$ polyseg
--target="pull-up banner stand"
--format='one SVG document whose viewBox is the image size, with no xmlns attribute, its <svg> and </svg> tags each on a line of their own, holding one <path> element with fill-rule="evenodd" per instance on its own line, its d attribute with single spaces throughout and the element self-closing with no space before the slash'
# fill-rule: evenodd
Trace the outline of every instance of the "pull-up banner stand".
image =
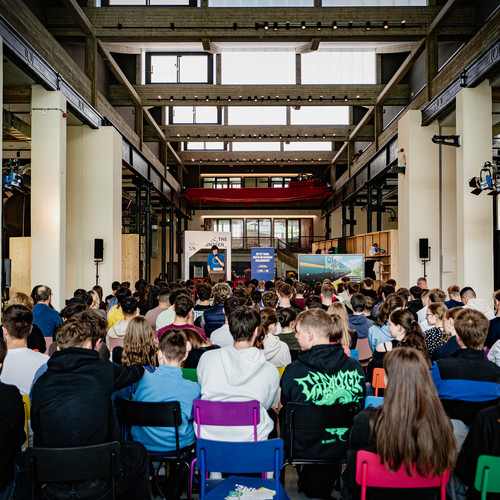
<svg viewBox="0 0 500 500">
<path fill-rule="evenodd" d="M 224 255 L 224 260 L 225 264 L 224 268 L 227 282 L 231 280 L 231 232 L 197 231 L 184 231 L 184 266 L 183 279 L 185 280 L 189 279 L 189 268 L 190 258 L 199 251 L 205 249 L 211 252 L 211 248 L 214 244 L 218 247 L 220 253 Z"/>
</svg>

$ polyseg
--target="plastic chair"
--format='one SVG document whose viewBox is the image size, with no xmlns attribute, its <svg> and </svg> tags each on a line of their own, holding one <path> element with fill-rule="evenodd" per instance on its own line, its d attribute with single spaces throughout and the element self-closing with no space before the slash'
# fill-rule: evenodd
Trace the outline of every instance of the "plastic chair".
<svg viewBox="0 0 500 500">
<path fill-rule="evenodd" d="M 496 456 L 482 455 L 478 459 L 474 485 L 475 489 L 481 492 L 481 500 L 486 500 L 487 496 L 487 493 L 500 493 L 500 457 Z"/>
<path fill-rule="evenodd" d="M 367 366 L 372 357 L 372 352 L 370 348 L 368 338 L 358 339 L 356 344 L 356 348 L 359 352 L 359 361 L 363 366 Z"/>
<path fill-rule="evenodd" d="M 374 368 L 373 372 L 372 385 L 375 390 L 375 396 L 378 397 L 378 390 L 380 389 L 384 389 L 386 388 L 385 379 L 385 370 L 382 368 Z"/>
<path fill-rule="evenodd" d="M 257 489 L 263 487 L 276 491 L 275 500 L 285 500 L 289 498 L 279 480 L 279 474 L 283 466 L 283 440 L 279 438 L 264 441 L 250 442 L 225 442 L 200 439 L 197 442 L 196 451 L 198 459 L 198 466 L 201 471 L 200 500 L 211 499 L 219 500 L 226 497 L 230 491 L 235 491 L 237 485 L 252 487 Z M 239 474 L 248 473 L 259 473 L 274 470 L 274 479 L 267 479 L 255 477 L 236 476 L 232 475 L 218 483 L 216 487 L 207 492 L 207 483 L 206 476 L 209 471 L 226 472 Z"/>
<path fill-rule="evenodd" d="M 28 421 L 30 420 L 31 416 L 31 409 L 30 400 L 28 395 L 23 395 L 22 397 L 24 408 L 25 418 L 25 422 L 26 444 L 26 448 L 30 447 L 29 446 L 29 430 Z"/>
<path fill-rule="evenodd" d="M 284 365 L 283 367 L 279 367 L 277 368 L 279 372 L 280 376 L 280 380 L 284 372 L 286 367 Z"/>
<path fill-rule="evenodd" d="M 66 483 L 82 481 L 90 479 L 111 478 L 111 492 L 113 500 L 115 499 L 115 479 L 119 477 L 120 469 L 120 442 L 111 442 L 94 446 L 71 448 L 43 448 L 31 447 L 26 450 L 27 477 L 32 483 L 32 499 L 36 498 L 37 489 L 35 483 Z"/>
<path fill-rule="evenodd" d="M 359 350 L 357 349 L 351 349 L 350 352 L 351 358 L 355 359 L 359 361 Z"/>
<path fill-rule="evenodd" d="M 49 337 L 45 337 L 46 349 L 47 353 L 50 347 L 53 342 L 53 337 L 51 336 Z"/>
<path fill-rule="evenodd" d="M 119 346 L 122 347 L 124 346 L 124 338 L 110 338 L 109 341 L 109 349 L 110 353 L 112 352 L 114 348 Z"/>
<path fill-rule="evenodd" d="M 449 479 L 450 471 L 448 470 L 442 474 L 431 478 L 422 477 L 417 473 L 414 464 L 411 469 L 412 477 L 406 473 L 404 465 L 396 472 L 390 471 L 384 465 L 380 463 L 380 459 L 376 453 L 361 450 L 357 452 L 356 471 L 356 480 L 357 484 L 361 485 L 361 500 L 366 500 L 366 487 L 394 488 L 421 488 L 440 487 L 440 500 L 446 500 L 446 485 Z"/>
<path fill-rule="evenodd" d="M 240 282 L 246 283 L 246 279 L 244 278 L 235 278 L 233 286 L 234 290 L 235 289 L 237 288 L 237 284 Z"/>
<path fill-rule="evenodd" d="M 192 368 L 182 368 L 182 377 L 185 379 L 190 380 L 196 382 L 198 382 L 197 373 L 196 369 Z"/>
<path fill-rule="evenodd" d="M 369 407 L 373 407 L 376 408 L 382 405 L 384 401 L 384 397 L 367 396 L 365 400 L 365 408 Z"/>
<path fill-rule="evenodd" d="M 185 467 L 187 471 L 187 491 L 190 499 L 189 471 L 190 467 L 189 460 L 191 452 L 194 447 L 194 443 L 187 447 L 181 449 L 179 442 L 179 427 L 182 422 L 182 417 L 179 401 L 167 402 L 147 402 L 129 401 L 116 398 L 115 403 L 116 413 L 121 426 L 122 434 L 122 442 L 125 442 L 125 431 L 130 429 L 131 425 L 138 426 L 161 427 L 174 427 L 175 433 L 175 451 L 157 452 L 148 452 L 151 462 L 160 462 L 157 468 L 153 467 L 154 473 L 153 480 L 162 497 L 166 496 L 159 486 L 159 473 L 163 462 L 170 461 L 178 465 Z"/>
</svg>

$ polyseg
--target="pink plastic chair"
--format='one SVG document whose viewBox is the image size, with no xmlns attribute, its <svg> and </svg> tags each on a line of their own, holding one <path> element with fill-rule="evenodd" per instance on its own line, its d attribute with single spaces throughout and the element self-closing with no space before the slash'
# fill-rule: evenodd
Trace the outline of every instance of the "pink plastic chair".
<svg viewBox="0 0 500 500">
<path fill-rule="evenodd" d="M 49 349 L 53 342 L 54 342 L 52 336 L 48 337 L 45 337 L 46 348 L 46 352 L 48 352 Z"/>
<path fill-rule="evenodd" d="M 367 366 L 369 362 L 372 357 L 372 352 L 370 348 L 368 338 L 363 339 L 358 339 L 356 344 L 356 348 L 359 352 L 359 361 L 363 366 Z"/>
<path fill-rule="evenodd" d="M 118 346 L 123 347 L 124 345 L 124 339 L 122 338 L 110 338 L 109 341 L 109 349 L 110 353 L 112 352 L 114 348 Z"/>
<path fill-rule="evenodd" d="M 380 463 L 380 459 L 376 453 L 361 450 L 357 452 L 356 473 L 356 481 L 361 487 L 361 500 L 366 500 L 366 487 L 372 487 L 395 488 L 419 488 L 440 487 L 441 493 L 440 500 L 446 500 L 446 485 L 449 480 L 450 471 L 446 470 L 443 474 L 430 478 L 423 477 L 417 474 L 414 465 L 411 469 L 413 476 L 408 476 L 403 465 L 397 472 L 389 471 L 384 465 Z"/>
</svg>

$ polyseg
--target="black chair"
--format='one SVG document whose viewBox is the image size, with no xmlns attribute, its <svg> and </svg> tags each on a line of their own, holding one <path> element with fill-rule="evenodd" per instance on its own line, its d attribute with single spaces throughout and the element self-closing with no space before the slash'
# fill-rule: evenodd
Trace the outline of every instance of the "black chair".
<svg viewBox="0 0 500 500">
<path fill-rule="evenodd" d="M 74 483 L 90 479 L 111 478 L 110 492 L 113 500 L 115 499 L 115 481 L 120 475 L 120 443 L 112 442 L 98 445 L 74 448 L 46 448 L 30 447 L 26 449 L 27 478 L 32 482 L 32 500 L 36 498 L 37 483 Z"/>
<path fill-rule="evenodd" d="M 182 422 L 180 403 L 176 401 L 172 402 L 141 402 L 116 399 L 115 402 L 116 413 L 121 426 L 122 436 L 122 442 L 125 442 L 126 432 L 130 432 L 130 426 L 167 427 L 174 427 L 176 447 L 175 451 L 163 452 L 148 452 L 150 457 L 153 474 L 154 485 L 162 497 L 166 496 L 160 484 L 159 472 L 163 463 L 169 462 L 186 469 L 186 489 L 188 498 L 190 498 L 190 459 L 195 446 L 195 442 L 187 447 L 181 449 L 179 439 L 179 427 Z M 154 462 L 159 463 L 158 467 L 154 468 Z"/>
</svg>

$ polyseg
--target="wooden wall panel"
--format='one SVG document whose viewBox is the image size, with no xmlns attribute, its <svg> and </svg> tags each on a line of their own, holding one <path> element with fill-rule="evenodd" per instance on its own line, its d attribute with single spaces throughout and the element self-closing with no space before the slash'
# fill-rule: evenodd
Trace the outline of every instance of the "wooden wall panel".
<svg viewBox="0 0 500 500">
<path fill-rule="evenodd" d="M 9 252 L 11 260 L 11 279 L 10 296 L 17 292 L 22 292 L 29 295 L 31 292 L 31 237 L 11 237 L 9 240 Z"/>
<path fill-rule="evenodd" d="M 133 285 L 139 278 L 139 234 L 122 234 L 122 282 L 128 281 Z"/>
</svg>

